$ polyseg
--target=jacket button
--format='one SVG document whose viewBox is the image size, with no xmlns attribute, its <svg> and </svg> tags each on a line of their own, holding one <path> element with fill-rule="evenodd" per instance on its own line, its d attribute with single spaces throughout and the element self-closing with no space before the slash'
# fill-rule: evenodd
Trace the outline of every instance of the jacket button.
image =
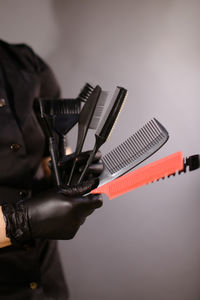
<svg viewBox="0 0 200 300">
<path fill-rule="evenodd" d="M 21 146 L 19 144 L 13 143 L 10 147 L 10 148 L 13 152 L 17 152 L 20 148 Z"/>
<path fill-rule="evenodd" d="M 6 103 L 5 99 L 1 98 L 0 101 L 0 107 L 2 107 L 6 105 Z"/>
<path fill-rule="evenodd" d="M 37 282 L 31 282 L 30 285 L 30 287 L 32 290 L 37 289 L 37 285 L 38 287 Z"/>
</svg>

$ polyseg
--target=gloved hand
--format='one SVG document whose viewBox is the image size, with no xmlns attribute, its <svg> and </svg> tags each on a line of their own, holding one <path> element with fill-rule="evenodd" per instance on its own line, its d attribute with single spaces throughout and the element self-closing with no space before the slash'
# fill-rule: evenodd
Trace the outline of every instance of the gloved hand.
<svg viewBox="0 0 200 300">
<path fill-rule="evenodd" d="M 64 185 L 68 182 L 68 180 L 71 170 L 74 159 L 74 152 L 70 155 L 64 156 L 63 160 L 62 160 L 58 162 L 58 166 L 60 170 L 61 176 L 61 180 Z M 93 159 L 92 163 L 89 168 L 84 180 L 87 180 L 93 178 L 99 177 L 103 170 L 103 163 L 101 159 L 102 156 L 100 151 L 98 151 Z M 76 184 L 83 170 L 90 155 L 91 151 L 88 151 L 80 153 L 76 159 L 76 165 L 73 176 L 71 184 L 72 186 Z"/>
<path fill-rule="evenodd" d="M 88 193 L 93 189 L 98 186 L 98 179 L 91 179 L 91 180 L 72 188 L 67 188 L 58 192 L 57 190 L 50 190 L 37 195 L 24 202 L 20 201 L 14 204 L 5 204 L 1 207 L 6 220 L 6 233 L 13 244 L 18 244 L 25 243 L 32 239 L 70 239 L 74 237 L 81 224 L 83 224 L 87 216 L 91 214 L 95 209 L 102 206 L 102 196 L 98 194 L 83 196 L 81 195 Z"/>
</svg>

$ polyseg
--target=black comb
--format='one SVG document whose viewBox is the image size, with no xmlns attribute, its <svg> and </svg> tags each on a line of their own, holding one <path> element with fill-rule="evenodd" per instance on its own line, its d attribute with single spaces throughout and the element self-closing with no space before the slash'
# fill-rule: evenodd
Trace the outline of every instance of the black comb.
<svg viewBox="0 0 200 300">
<path fill-rule="evenodd" d="M 94 147 L 92 151 L 81 175 L 78 181 L 79 184 L 83 179 L 95 155 L 95 154 L 99 149 L 106 141 L 110 135 L 113 128 L 125 101 L 127 95 L 127 91 L 125 88 L 121 87 L 117 87 L 114 95 L 100 124 L 96 132 L 95 137 L 96 141 Z"/>
<path fill-rule="evenodd" d="M 135 133 L 122 143 L 103 157 L 102 159 L 104 164 L 104 170 L 100 177 L 100 181 L 99 186 L 111 181 L 116 178 L 126 173 L 138 165 L 149 157 L 157 151 L 168 141 L 169 135 L 167 131 L 161 123 L 154 118 L 154 119 L 150 121 Z"/>
<path fill-rule="evenodd" d="M 80 154 L 89 128 L 91 129 L 95 129 L 98 124 L 106 99 L 107 95 L 107 93 L 101 90 L 101 87 L 97 85 L 94 89 L 92 93 L 90 95 L 82 110 L 81 111 L 78 124 L 78 133 L 77 142 L 73 164 L 67 184 L 70 185 L 72 179 L 76 164 L 77 160 L 77 156 Z"/>
</svg>

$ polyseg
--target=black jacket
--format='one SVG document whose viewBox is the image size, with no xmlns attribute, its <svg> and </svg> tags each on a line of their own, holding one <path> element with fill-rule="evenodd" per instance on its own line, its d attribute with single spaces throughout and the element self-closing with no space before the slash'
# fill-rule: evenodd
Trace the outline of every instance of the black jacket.
<svg viewBox="0 0 200 300">
<path fill-rule="evenodd" d="M 0 40 L 0 205 L 6 201 L 10 201 L 14 202 L 21 198 L 26 198 L 30 196 L 35 174 L 41 161 L 43 156 L 46 155 L 46 147 L 45 138 L 33 110 L 33 102 L 36 97 L 44 97 L 55 98 L 59 96 L 60 90 L 55 78 L 50 68 L 27 46 L 23 44 L 17 45 L 12 45 Z M 43 241 L 37 240 L 31 245 L 19 248 L 11 246 L 0 249 L 0 300 L 9 299 L 21 300 L 38 299 L 44 300 L 49 299 L 61 300 L 68 299 L 68 292 L 64 280 L 59 260 L 55 241 Z"/>
</svg>

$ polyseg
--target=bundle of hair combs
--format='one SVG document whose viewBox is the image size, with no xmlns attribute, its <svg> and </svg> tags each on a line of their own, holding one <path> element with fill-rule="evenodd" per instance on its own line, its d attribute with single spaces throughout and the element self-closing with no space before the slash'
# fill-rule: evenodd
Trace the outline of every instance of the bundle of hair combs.
<svg viewBox="0 0 200 300">
<path fill-rule="evenodd" d="M 94 146 L 87 161 L 79 179 L 77 180 L 77 184 L 81 183 L 86 175 L 89 167 L 96 153 L 99 149 L 108 139 L 115 124 L 127 96 L 127 89 L 118 86 L 102 118 L 101 117 L 104 109 L 108 94 L 98 85 L 94 87 L 87 83 L 75 99 L 37 99 L 36 111 L 42 122 L 44 131 L 49 140 L 49 146 L 52 164 L 56 181 L 58 187 L 63 186 L 70 185 L 73 178 L 78 156 L 81 152 L 89 129 L 96 129 Z M 100 177 L 100 182 L 98 187 L 90 193 L 105 193 L 111 199 L 121 195 L 129 191 L 141 186 L 178 173 L 179 174 L 194 170 L 200 167 L 200 155 L 194 155 L 187 158 L 183 158 L 182 152 L 178 152 L 133 171 L 133 169 L 156 152 L 167 142 L 169 135 L 167 131 L 161 123 L 154 118 L 122 143 L 103 157 L 104 170 Z M 77 142 L 70 174 L 66 180 L 61 179 L 58 163 L 59 160 L 65 157 L 65 136 L 77 122 L 78 126 Z M 55 139 L 55 133 L 59 136 L 58 143 Z"/>
</svg>

